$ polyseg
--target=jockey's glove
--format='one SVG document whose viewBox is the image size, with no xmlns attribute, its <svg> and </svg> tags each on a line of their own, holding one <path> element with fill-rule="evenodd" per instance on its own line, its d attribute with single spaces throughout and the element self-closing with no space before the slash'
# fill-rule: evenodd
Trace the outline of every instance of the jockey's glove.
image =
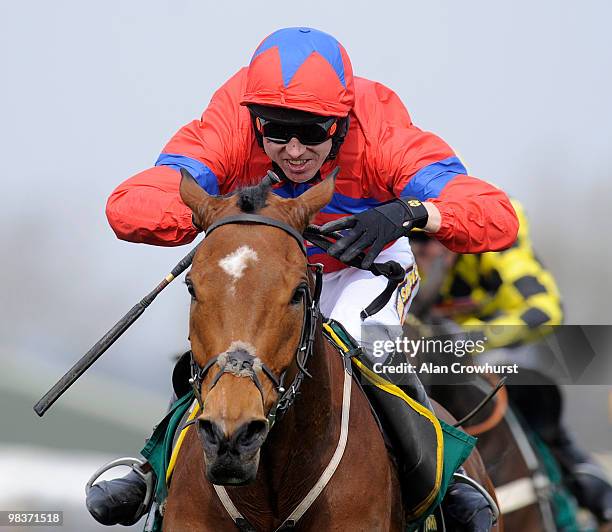
<svg viewBox="0 0 612 532">
<path fill-rule="evenodd" d="M 349 262 L 359 254 L 369 248 L 362 262 L 363 269 L 370 269 L 375 259 L 387 244 L 407 235 L 415 227 L 422 228 L 426 225 L 428 218 L 428 211 L 418 199 L 405 197 L 397 199 L 360 213 L 327 223 L 321 227 L 321 233 L 329 233 L 349 229 L 327 251 L 329 255 L 343 262 Z"/>
</svg>

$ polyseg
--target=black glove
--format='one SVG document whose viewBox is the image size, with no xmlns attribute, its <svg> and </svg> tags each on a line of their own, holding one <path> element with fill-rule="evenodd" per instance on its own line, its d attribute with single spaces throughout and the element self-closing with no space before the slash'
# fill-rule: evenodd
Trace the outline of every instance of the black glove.
<svg viewBox="0 0 612 532">
<path fill-rule="evenodd" d="M 346 263 L 350 261 L 367 248 L 370 247 L 362 263 L 363 269 L 369 269 L 377 256 L 383 249 L 385 245 L 403 236 L 407 236 L 411 229 L 415 227 L 423 228 L 426 224 L 428 219 L 427 210 L 419 200 L 412 198 L 400 198 L 360 213 L 327 223 L 321 227 L 321 233 L 329 233 L 344 229 L 351 229 L 327 250 L 328 254 Z"/>
</svg>

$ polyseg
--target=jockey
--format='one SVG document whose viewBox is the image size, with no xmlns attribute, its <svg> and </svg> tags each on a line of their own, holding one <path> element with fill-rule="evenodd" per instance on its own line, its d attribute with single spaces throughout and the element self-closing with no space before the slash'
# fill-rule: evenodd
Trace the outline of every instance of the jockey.
<svg viewBox="0 0 612 532">
<path fill-rule="evenodd" d="M 525 352 L 527 362 L 537 372 L 537 342 L 563 321 L 563 312 L 559 292 L 554 277 L 537 258 L 532 247 L 528 222 L 522 205 L 513 198 L 512 203 L 520 223 L 518 236 L 514 245 L 508 250 L 477 255 L 453 253 L 423 231 L 410 233 L 411 246 L 423 277 L 421 288 L 411 308 L 413 316 L 427 324 L 450 320 L 465 330 L 487 336 L 489 348 L 509 350 L 504 356 L 509 360 L 518 360 L 519 351 Z M 576 443 L 561 419 L 561 396 L 558 387 L 552 383 L 543 385 L 518 385 L 506 386 L 510 399 L 528 425 L 550 448 L 561 466 L 567 485 L 581 506 L 592 512 L 601 523 L 612 521 L 612 488 L 603 470 Z"/>
<path fill-rule="evenodd" d="M 407 234 L 413 226 L 425 229 L 452 251 L 474 253 L 509 248 L 517 237 L 518 221 L 506 193 L 487 183 L 470 176 L 451 148 L 439 136 L 417 129 L 397 95 L 382 84 L 354 76 L 347 52 L 332 36 L 311 28 L 286 28 L 273 33 L 261 42 L 249 63 L 217 90 L 201 118 L 182 127 L 164 148 L 154 167 L 135 175 L 117 187 L 107 202 L 107 218 L 119 239 L 165 246 L 184 245 L 194 240 L 200 231 L 192 222 L 192 212 L 179 198 L 180 169 L 186 169 L 210 195 L 227 194 L 239 187 L 255 184 L 271 169 L 285 180 L 272 191 L 285 198 L 295 198 L 339 165 L 333 199 L 317 216 L 313 222 L 330 231 L 349 229 L 326 253 L 314 246 L 308 246 L 309 260 L 325 264 L 321 308 L 324 315 L 339 321 L 356 340 L 360 341 L 362 323 L 401 326 L 419 283 Z M 135 514 L 144 493 L 142 479 L 132 472 L 126 478 L 95 484 L 86 501 L 92 515 L 103 524 L 130 524 L 141 516 Z M 395 260 L 412 273 L 410 290 L 400 290 L 380 312 L 362 322 L 359 314 L 386 286 L 386 279 L 343 264 L 366 250 L 365 267 L 375 261 Z M 456 495 L 453 504 L 466 509 L 466 530 L 489 530 L 490 517 L 482 496 L 468 485 Z M 408 393 L 427 406 L 429 401 L 416 377 Z"/>
</svg>

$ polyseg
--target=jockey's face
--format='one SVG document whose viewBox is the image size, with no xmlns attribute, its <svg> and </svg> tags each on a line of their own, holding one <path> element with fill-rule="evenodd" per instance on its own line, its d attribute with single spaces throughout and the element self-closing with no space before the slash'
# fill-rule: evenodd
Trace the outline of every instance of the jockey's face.
<svg viewBox="0 0 612 532">
<path fill-rule="evenodd" d="M 294 136 L 287 144 L 280 144 L 270 141 L 264 137 L 263 142 L 264 151 L 270 158 L 274 162 L 281 168 L 290 181 L 302 183 L 312 179 L 322 166 L 330 152 L 332 147 L 332 138 L 320 144 L 314 145 L 304 145 Z"/>
</svg>

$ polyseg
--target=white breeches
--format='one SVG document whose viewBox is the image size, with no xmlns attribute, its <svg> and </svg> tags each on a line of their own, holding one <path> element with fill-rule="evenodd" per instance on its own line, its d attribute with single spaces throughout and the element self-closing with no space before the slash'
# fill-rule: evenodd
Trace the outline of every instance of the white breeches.
<svg viewBox="0 0 612 532">
<path fill-rule="evenodd" d="M 345 328 L 362 346 L 368 356 L 372 358 L 371 342 L 372 334 L 364 334 L 362 327 L 367 327 L 368 333 L 375 330 L 377 339 L 395 339 L 398 335 L 413 298 L 418 290 L 419 279 L 413 255 L 407 238 L 401 238 L 388 248 L 382 251 L 375 262 L 397 261 L 406 270 L 411 270 L 382 310 L 362 321 L 359 314 L 387 287 L 387 278 L 380 276 L 375 276 L 369 272 L 350 267 L 323 275 L 323 285 L 320 303 L 323 316 L 339 321 Z M 387 337 L 380 338 L 381 333 Z"/>
</svg>

